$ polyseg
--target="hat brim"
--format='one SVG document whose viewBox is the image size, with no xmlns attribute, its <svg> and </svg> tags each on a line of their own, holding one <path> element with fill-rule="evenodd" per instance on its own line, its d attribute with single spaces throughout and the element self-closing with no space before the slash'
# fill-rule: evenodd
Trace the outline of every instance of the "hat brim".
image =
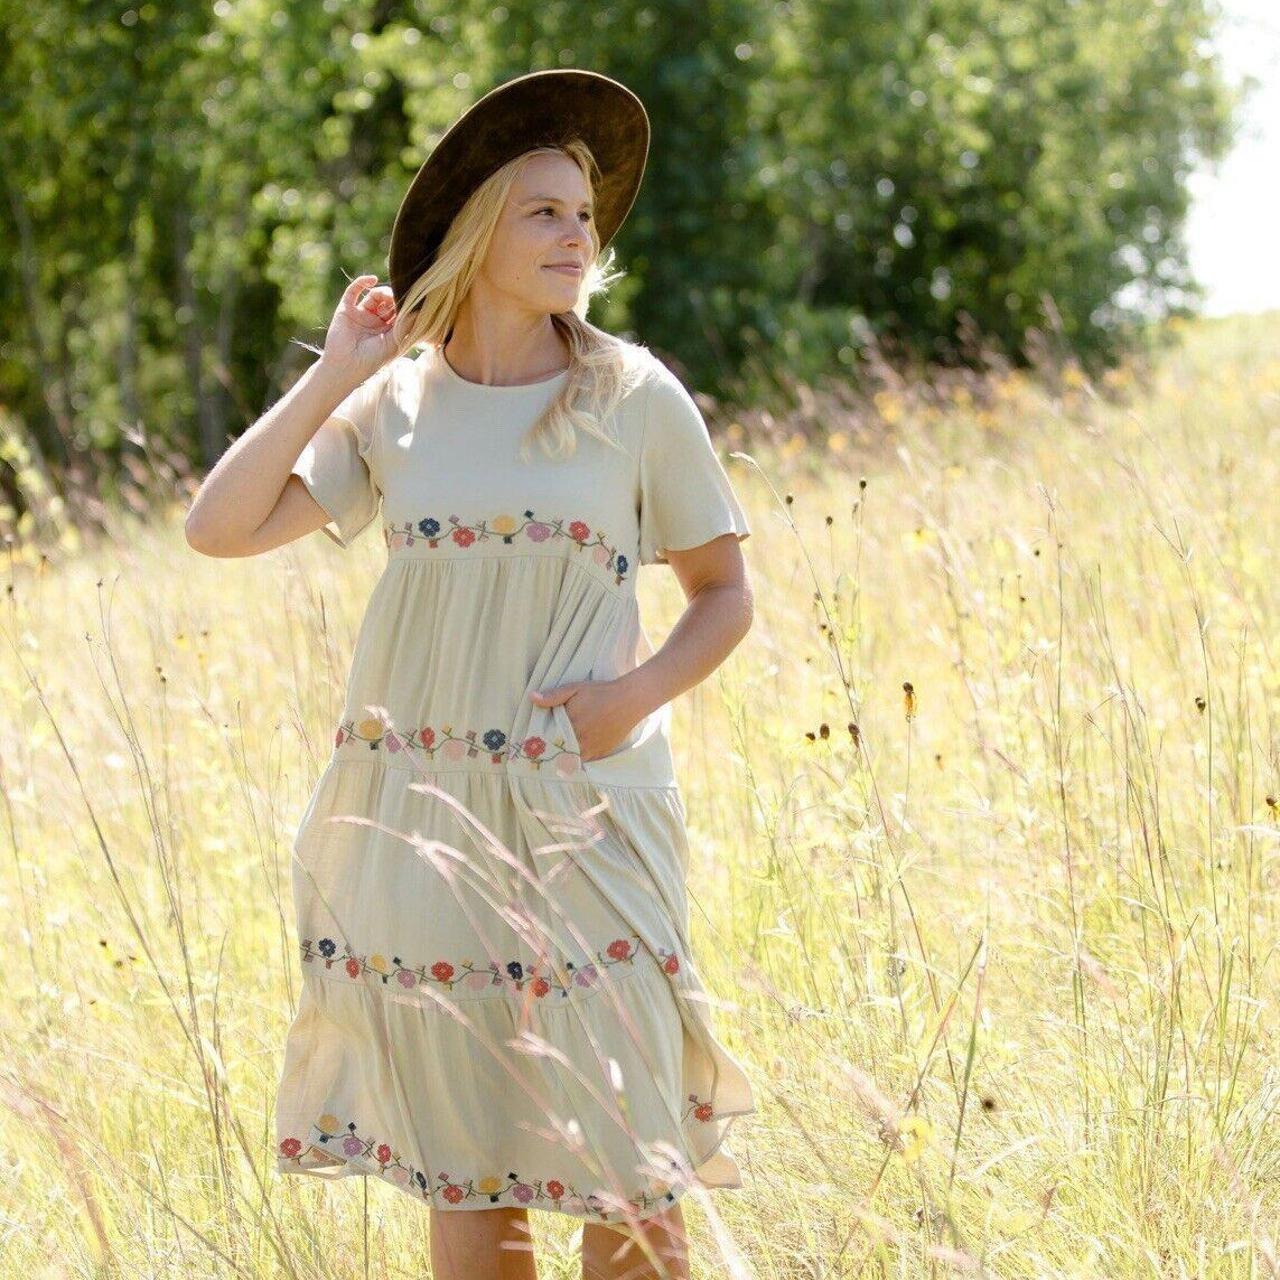
<svg viewBox="0 0 1280 1280">
<path fill-rule="evenodd" d="M 595 192 L 594 220 L 601 249 L 612 239 L 630 211 L 640 187 L 649 149 L 650 129 L 647 113 L 636 95 L 619 82 L 601 74 L 579 69 L 551 69 L 524 74 L 489 91 L 455 121 L 417 172 L 401 202 L 393 227 L 388 260 L 389 278 L 397 305 L 434 259 L 450 223 L 479 183 L 509 160 L 537 145 L 560 145 L 578 136 L 590 147 L 602 174 Z"/>
</svg>

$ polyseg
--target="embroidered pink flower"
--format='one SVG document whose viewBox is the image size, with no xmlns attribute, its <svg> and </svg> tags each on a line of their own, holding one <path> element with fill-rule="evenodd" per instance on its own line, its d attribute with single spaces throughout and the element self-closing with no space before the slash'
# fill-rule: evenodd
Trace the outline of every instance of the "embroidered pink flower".
<svg viewBox="0 0 1280 1280">
<path fill-rule="evenodd" d="M 401 985 L 406 988 L 411 988 L 415 986 L 417 981 L 416 975 L 412 972 L 406 969 L 400 969 L 397 974 L 397 978 Z"/>
<path fill-rule="evenodd" d="M 349 1156 L 353 1156 L 361 1154 L 364 1148 L 364 1143 L 357 1137 L 352 1135 L 343 1140 L 342 1146 L 343 1152 Z"/>
<path fill-rule="evenodd" d="M 455 513 L 446 518 L 451 526 L 446 538 L 454 547 L 465 548 L 482 543 L 489 544 L 498 541 L 507 546 L 513 545 L 522 530 L 530 542 L 540 544 L 554 538 L 562 538 L 576 549 L 591 547 L 595 564 L 613 572 L 617 583 L 624 582 L 631 567 L 628 557 L 616 546 L 609 545 L 599 530 L 593 531 L 588 521 L 562 516 L 537 519 L 532 509 L 526 509 L 521 517 L 503 513 L 468 523 Z M 390 551 L 411 547 L 424 540 L 429 548 L 436 549 L 446 540 L 440 520 L 433 516 L 427 516 L 396 525 L 388 523 L 383 525 L 383 537 Z"/>
</svg>

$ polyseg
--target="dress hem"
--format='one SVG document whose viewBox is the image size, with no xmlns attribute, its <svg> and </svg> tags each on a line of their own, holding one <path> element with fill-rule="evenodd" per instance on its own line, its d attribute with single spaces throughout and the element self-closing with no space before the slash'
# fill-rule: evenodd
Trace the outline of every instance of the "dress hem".
<svg viewBox="0 0 1280 1280">
<path fill-rule="evenodd" d="M 557 1214 L 579 1221 L 624 1228 L 631 1223 L 655 1217 L 677 1204 L 695 1187 L 705 1191 L 739 1190 L 743 1188 L 742 1179 L 734 1182 L 710 1182 L 695 1173 L 690 1180 L 683 1180 L 658 1197 L 655 1203 L 642 1209 L 580 1212 L 566 1207 L 563 1202 L 536 1192 L 527 1201 L 512 1200 L 502 1204 L 497 1203 L 497 1192 L 488 1204 L 449 1203 L 439 1190 L 428 1191 L 409 1182 L 399 1182 L 389 1176 L 377 1161 L 359 1154 L 337 1156 L 310 1143 L 305 1151 L 293 1157 L 276 1156 L 276 1170 L 280 1175 L 309 1177 L 332 1181 L 354 1176 L 371 1177 L 440 1212 L 474 1212 L 502 1208 L 519 1208 Z M 724 1123 L 716 1144 L 699 1159 L 700 1167 L 725 1148 L 728 1137 L 741 1117 L 756 1114 L 759 1108 L 753 1106 L 742 1110 L 720 1113 L 719 1117 Z M 300 1161 L 313 1153 L 324 1159 L 325 1163 L 304 1166 Z"/>
</svg>

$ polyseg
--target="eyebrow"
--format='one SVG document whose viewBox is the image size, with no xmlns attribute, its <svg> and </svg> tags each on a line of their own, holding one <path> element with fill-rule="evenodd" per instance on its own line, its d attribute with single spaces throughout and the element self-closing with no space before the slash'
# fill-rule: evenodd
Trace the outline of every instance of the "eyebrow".
<svg viewBox="0 0 1280 1280">
<path fill-rule="evenodd" d="M 534 195 L 520 202 L 523 204 L 527 204 L 535 202 L 550 202 L 558 205 L 566 202 L 557 197 L 549 195 Z M 590 201 L 585 200 L 580 203 L 582 207 L 592 207 Z"/>
</svg>

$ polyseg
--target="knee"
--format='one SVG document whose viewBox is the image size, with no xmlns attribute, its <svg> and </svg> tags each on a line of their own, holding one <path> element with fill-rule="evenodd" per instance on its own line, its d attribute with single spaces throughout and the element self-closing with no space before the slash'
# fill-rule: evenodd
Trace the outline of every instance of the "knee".
<svg viewBox="0 0 1280 1280">
<path fill-rule="evenodd" d="M 529 1248 L 531 1244 L 531 1231 L 526 1208 L 506 1206 L 480 1210 L 441 1210 L 431 1206 L 430 1229 L 432 1237 L 452 1247 L 464 1249 Z"/>
<path fill-rule="evenodd" d="M 677 1204 L 665 1211 L 634 1223 L 592 1223 L 584 1226 L 582 1241 L 583 1280 L 618 1280 L 623 1277 L 647 1280 L 651 1277 L 659 1277 L 663 1280 L 688 1280 L 688 1243 L 681 1207 Z"/>
</svg>

